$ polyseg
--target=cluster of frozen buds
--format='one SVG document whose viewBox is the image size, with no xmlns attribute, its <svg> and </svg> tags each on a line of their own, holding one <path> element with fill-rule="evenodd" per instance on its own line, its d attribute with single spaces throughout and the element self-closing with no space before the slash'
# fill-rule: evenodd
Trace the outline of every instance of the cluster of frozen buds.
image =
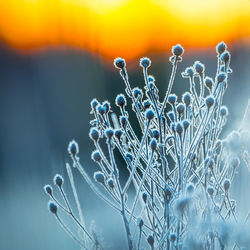
<svg viewBox="0 0 250 250">
<path fill-rule="evenodd" d="M 108 101 L 101 103 L 94 98 L 91 102 L 91 112 L 95 118 L 90 122 L 91 126 L 89 136 L 94 143 L 96 149 L 92 154 L 92 158 L 99 166 L 100 170 L 94 173 L 94 181 L 88 175 L 80 163 L 78 155 L 79 150 L 75 140 L 70 143 L 68 150 L 73 162 L 73 167 L 77 168 L 92 190 L 109 205 L 121 214 L 125 229 L 129 249 L 140 249 L 144 247 L 154 249 L 214 249 L 218 248 L 225 249 L 228 243 L 225 239 L 224 231 L 217 225 L 226 224 L 231 217 L 237 224 L 236 211 L 236 202 L 231 198 L 230 193 L 231 184 L 237 168 L 240 162 L 237 155 L 224 153 L 224 144 L 219 138 L 222 129 L 226 122 L 228 111 L 226 107 L 222 105 L 222 99 L 228 84 L 228 74 L 232 72 L 230 68 L 230 61 L 231 57 L 224 42 L 220 42 L 216 48 L 218 59 L 217 71 L 214 78 L 207 76 L 205 72 L 205 65 L 198 61 L 184 71 L 181 75 L 189 80 L 190 91 L 183 94 L 181 99 L 171 92 L 178 65 L 182 60 L 184 50 L 180 44 L 173 46 L 170 61 L 172 65 L 172 71 L 164 98 L 161 100 L 154 77 L 148 73 L 151 63 L 150 59 L 145 57 L 140 60 L 145 82 L 145 92 L 141 89 L 130 84 L 125 60 L 121 58 L 115 58 L 114 64 L 119 70 L 125 85 L 126 96 L 120 93 L 116 98 L 115 103 L 120 109 L 119 115 L 112 112 L 111 106 Z M 98 245 L 95 238 L 86 230 L 74 183 L 71 167 L 67 163 L 67 168 L 80 216 L 79 221 L 73 213 L 62 187 L 62 182 L 58 186 L 65 201 L 66 207 L 59 203 L 53 195 L 51 186 L 44 188 L 53 201 L 49 206 L 51 212 L 56 215 L 59 222 L 71 237 L 79 243 L 84 248 L 91 243 Z M 76 237 L 60 219 L 57 212 L 57 206 L 70 215 L 80 228 L 84 237 L 80 239 Z M 122 185 L 114 151 L 121 154 L 129 175 L 126 182 Z M 130 123 L 129 114 L 129 103 L 136 115 L 142 134 L 141 139 L 134 129 L 136 125 Z M 105 138 L 108 154 L 103 149 L 104 144 L 99 142 Z M 128 195 L 128 190 L 133 184 L 134 190 L 134 195 Z M 237 239 L 232 243 L 238 245 Z M 193 238 L 194 227 L 196 234 Z M 204 226 L 197 227 L 197 223 Z"/>
</svg>

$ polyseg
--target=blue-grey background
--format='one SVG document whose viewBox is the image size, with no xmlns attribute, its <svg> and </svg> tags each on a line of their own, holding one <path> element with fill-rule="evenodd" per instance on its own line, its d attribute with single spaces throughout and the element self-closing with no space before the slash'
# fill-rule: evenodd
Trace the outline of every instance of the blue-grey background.
<svg viewBox="0 0 250 250">
<path fill-rule="evenodd" d="M 65 162 L 70 162 L 67 153 L 68 142 L 72 139 L 78 141 L 80 148 L 80 157 L 82 163 L 89 173 L 98 170 L 97 166 L 91 161 L 90 156 L 94 146 L 88 137 L 90 114 L 89 102 L 95 97 L 102 101 L 108 99 L 113 104 L 117 94 L 123 92 L 124 86 L 118 72 L 113 66 L 111 60 L 105 60 L 96 54 L 90 54 L 85 51 L 67 47 L 53 48 L 46 48 L 39 52 L 25 53 L 14 51 L 1 43 L 0 48 L 0 226 L 0 250 L 74 250 L 79 248 L 61 229 L 47 209 L 48 198 L 43 191 L 44 184 L 52 183 L 53 176 L 58 172 L 66 177 Z M 248 42 L 239 42 L 234 44 L 229 44 L 229 48 L 232 54 L 232 68 L 234 72 L 230 77 L 230 83 L 224 99 L 230 111 L 227 129 L 237 128 L 250 94 L 250 47 Z M 111 210 L 91 192 L 89 188 L 76 172 L 74 171 L 81 202 L 88 227 L 94 218 L 97 229 L 104 238 L 105 249 L 126 249 L 126 240 L 123 234 L 123 226 L 119 219 L 119 215 Z M 199 60 L 206 64 L 206 75 L 214 76 L 216 68 L 216 54 L 214 48 L 200 49 L 193 48 L 185 51 L 182 62 L 179 66 L 174 88 L 178 95 L 189 89 L 188 80 L 180 78 L 180 73 L 188 66 L 192 65 L 195 60 Z M 170 73 L 171 66 L 168 60 L 171 52 L 167 51 L 161 54 L 150 52 L 146 53 L 153 61 L 149 72 L 155 76 L 163 99 Z M 249 189 L 248 181 L 250 176 L 246 169 L 242 169 L 236 180 L 238 184 L 234 194 L 238 199 L 245 201 L 241 208 L 245 213 L 250 204 L 247 194 Z M 132 85 L 143 88 L 143 76 L 137 60 L 128 62 L 128 69 Z M 65 180 L 65 189 L 69 197 L 72 195 L 67 177 Z"/>
</svg>

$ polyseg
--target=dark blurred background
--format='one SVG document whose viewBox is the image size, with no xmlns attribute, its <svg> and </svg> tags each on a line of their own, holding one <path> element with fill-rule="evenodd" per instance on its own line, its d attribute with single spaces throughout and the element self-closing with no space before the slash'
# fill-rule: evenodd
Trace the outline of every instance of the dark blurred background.
<svg viewBox="0 0 250 250">
<path fill-rule="evenodd" d="M 65 162 L 70 162 L 67 153 L 67 146 L 70 140 L 74 139 L 79 143 L 81 162 L 90 174 L 99 169 L 91 160 L 90 155 L 94 147 L 88 136 L 89 128 L 89 120 L 91 119 L 89 102 L 95 97 L 100 101 L 109 100 L 113 106 L 116 95 L 123 92 L 124 86 L 118 72 L 113 66 L 111 60 L 104 59 L 97 54 L 91 54 L 85 51 L 69 47 L 48 47 L 37 53 L 23 53 L 15 51 L 1 43 L 0 50 L 0 196 L 0 249 L 7 250 L 51 250 L 58 249 L 62 250 L 79 249 L 77 245 L 64 233 L 47 209 L 48 198 L 43 191 L 44 184 L 52 184 L 53 177 L 57 172 L 65 176 L 65 188 L 68 196 L 72 195 L 65 168 Z M 250 94 L 250 73 L 249 69 L 250 59 L 250 49 L 249 44 L 242 42 L 227 44 L 232 54 L 231 67 L 234 73 L 230 75 L 228 88 L 224 100 L 230 111 L 228 119 L 227 131 L 238 126 L 241 119 Z M 103 202 L 98 199 L 76 172 L 74 172 L 85 218 L 88 226 L 94 218 L 97 229 L 104 238 L 104 245 L 110 249 L 126 249 L 126 243 L 123 233 L 123 227 L 120 223 L 118 214 L 111 211 Z M 182 62 L 179 66 L 173 91 L 180 95 L 190 87 L 187 80 L 181 78 L 180 73 L 197 59 L 206 64 L 206 75 L 214 76 L 216 68 L 216 59 L 215 47 L 206 49 L 194 49 L 186 50 Z M 151 72 L 155 77 L 163 99 L 170 73 L 171 66 L 168 60 L 170 52 L 164 53 L 144 53 L 152 59 Z M 139 58 L 128 62 L 128 69 L 132 85 L 143 88 L 143 77 L 141 69 L 138 64 Z M 235 195 L 242 200 L 247 200 L 246 183 L 250 175 L 244 168 Z M 247 205 L 243 209 L 245 213 L 249 205 L 249 200 Z"/>
</svg>

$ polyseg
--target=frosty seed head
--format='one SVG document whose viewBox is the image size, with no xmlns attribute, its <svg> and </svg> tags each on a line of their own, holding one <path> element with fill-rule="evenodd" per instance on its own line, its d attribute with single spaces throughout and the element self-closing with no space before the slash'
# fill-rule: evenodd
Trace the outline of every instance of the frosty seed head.
<svg viewBox="0 0 250 250">
<path fill-rule="evenodd" d="M 119 140 L 120 140 L 123 133 L 121 129 L 116 129 L 115 132 L 115 137 Z"/>
<path fill-rule="evenodd" d="M 207 167 L 212 170 L 214 166 L 215 163 L 213 158 L 209 158 L 207 162 Z"/>
<path fill-rule="evenodd" d="M 133 159 L 133 155 L 131 153 L 127 152 L 125 156 L 127 160 L 129 160 L 131 163 Z"/>
<path fill-rule="evenodd" d="M 190 122 L 188 120 L 184 120 L 182 123 L 185 131 L 186 129 L 187 131 L 188 126 L 189 128 Z"/>
<path fill-rule="evenodd" d="M 213 79 L 210 77 L 206 77 L 204 81 L 206 86 L 207 86 L 207 88 L 211 90 L 213 85 Z"/>
<path fill-rule="evenodd" d="M 151 139 L 150 143 L 150 147 L 152 151 L 155 151 L 157 147 L 157 141 L 154 137 L 153 139 Z"/>
<path fill-rule="evenodd" d="M 181 122 L 178 122 L 176 125 L 176 131 L 180 136 L 183 132 L 183 126 Z"/>
<path fill-rule="evenodd" d="M 146 68 L 150 67 L 151 63 L 151 60 L 149 58 L 145 57 L 144 57 L 140 59 L 140 66 Z"/>
<path fill-rule="evenodd" d="M 99 131 L 96 127 L 92 127 L 90 130 L 89 135 L 90 139 L 91 139 L 95 142 L 97 142 L 99 139 Z"/>
<path fill-rule="evenodd" d="M 194 193 L 195 187 L 193 183 L 188 183 L 190 184 L 187 184 L 186 190 L 187 194 L 191 194 L 190 195 Z"/>
<path fill-rule="evenodd" d="M 223 183 L 223 187 L 226 193 L 227 191 L 228 193 L 229 187 L 230 189 L 230 184 L 231 184 L 229 179 L 225 179 Z"/>
<path fill-rule="evenodd" d="M 105 183 L 105 178 L 104 174 L 100 171 L 98 171 L 94 173 L 94 177 L 95 181 L 100 183 L 104 185 Z"/>
<path fill-rule="evenodd" d="M 220 57 L 221 61 L 225 63 L 228 63 L 230 60 L 231 56 L 229 52 L 227 51 L 226 51 L 222 53 Z"/>
<path fill-rule="evenodd" d="M 107 128 L 105 131 L 105 135 L 107 139 L 111 139 L 112 138 L 114 134 L 114 130 L 110 127 L 111 128 Z"/>
<path fill-rule="evenodd" d="M 178 113 L 179 113 L 180 116 L 183 112 L 184 114 L 185 106 L 182 104 L 184 103 L 179 103 L 176 108 Z"/>
<path fill-rule="evenodd" d="M 140 217 L 138 217 L 137 220 L 137 224 L 140 229 L 141 229 L 144 224 L 143 219 Z"/>
<path fill-rule="evenodd" d="M 194 69 L 191 65 L 191 67 L 187 67 L 183 73 L 182 71 L 182 77 L 186 78 L 189 77 L 193 77 L 194 75 Z"/>
<path fill-rule="evenodd" d="M 175 118 L 174 120 L 174 112 L 170 111 L 167 113 L 167 115 L 172 123 L 173 121 L 174 123 Z"/>
<path fill-rule="evenodd" d="M 142 198 L 145 204 L 147 201 L 147 193 L 143 192 L 142 194 Z"/>
<path fill-rule="evenodd" d="M 105 107 L 104 109 L 103 104 L 102 106 L 101 104 L 97 106 L 97 111 L 100 115 L 104 115 L 105 113 Z"/>
<path fill-rule="evenodd" d="M 216 78 L 216 80 L 218 84 L 224 82 L 222 81 L 226 80 L 227 76 L 226 73 L 222 72 L 218 74 Z"/>
<path fill-rule="evenodd" d="M 137 99 L 139 97 L 141 99 L 143 95 L 142 90 L 138 88 L 134 88 L 133 91 L 133 96 Z"/>
<path fill-rule="evenodd" d="M 153 110 L 152 109 L 148 109 L 150 110 L 147 110 L 145 115 L 147 120 L 150 121 L 154 118 L 155 114 Z"/>
<path fill-rule="evenodd" d="M 69 143 L 68 148 L 68 153 L 73 156 L 75 156 L 79 153 L 79 149 L 78 144 L 74 141 L 76 140 L 73 140 Z"/>
<path fill-rule="evenodd" d="M 125 129 L 127 125 L 127 117 L 123 116 L 121 116 L 120 119 L 120 123 L 123 129 L 124 128 Z"/>
<path fill-rule="evenodd" d="M 99 103 L 95 97 L 91 102 L 90 105 L 91 103 L 91 107 L 94 111 L 95 109 L 99 104 Z"/>
<path fill-rule="evenodd" d="M 112 178 L 109 178 L 107 181 L 108 186 L 113 189 L 114 187 L 114 182 Z"/>
<path fill-rule="evenodd" d="M 56 215 L 57 213 L 57 206 L 54 202 L 50 201 L 49 200 L 48 207 L 49 211 L 52 213 Z"/>
<path fill-rule="evenodd" d="M 58 174 L 56 174 L 54 178 L 54 182 L 56 186 L 57 185 L 59 187 L 61 187 L 63 184 L 64 180 L 62 176 Z"/>
<path fill-rule="evenodd" d="M 149 75 L 148 77 L 148 81 L 151 82 L 155 82 L 155 79 L 153 75 Z"/>
<path fill-rule="evenodd" d="M 126 102 L 127 104 L 125 96 L 122 94 L 118 94 L 120 95 L 117 95 L 115 102 L 117 106 L 122 107 L 126 106 Z"/>
<path fill-rule="evenodd" d="M 187 107 L 190 106 L 191 102 L 191 94 L 189 92 L 185 92 L 182 97 L 182 101 L 184 102 Z"/>
<path fill-rule="evenodd" d="M 212 96 L 208 96 L 208 98 L 207 96 L 205 100 L 207 108 L 210 109 L 214 104 L 214 97 Z"/>
<path fill-rule="evenodd" d="M 207 193 L 211 196 L 213 196 L 214 192 L 214 188 L 212 187 L 208 187 L 207 189 Z"/>
<path fill-rule="evenodd" d="M 228 115 L 228 108 L 226 106 L 222 106 L 220 109 L 220 115 L 223 117 Z"/>
<path fill-rule="evenodd" d="M 172 51 L 173 55 L 178 57 L 182 55 L 184 53 L 184 49 L 183 48 L 180 44 L 178 44 L 172 47 Z"/>
<path fill-rule="evenodd" d="M 144 109 L 146 110 L 150 108 L 151 104 L 151 102 L 146 100 L 146 101 L 143 102 Z"/>
<path fill-rule="evenodd" d="M 195 70 L 198 74 L 200 74 L 204 73 L 205 69 L 204 63 L 203 65 L 200 61 L 196 61 L 194 64 L 194 66 L 193 66 Z"/>
<path fill-rule="evenodd" d="M 177 100 L 177 96 L 174 94 L 172 94 L 168 96 L 168 102 L 173 105 L 174 105 Z"/>
<path fill-rule="evenodd" d="M 111 106 L 109 101 L 104 101 L 102 105 L 104 109 L 104 112 L 107 113 L 111 110 Z"/>
<path fill-rule="evenodd" d="M 96 161 L 94 162 L 99 162 L 103 159 L 102 158 L 98 150 L 96 150 L 92 152 L 91 156 L 92 160 Z"/>
<path fill-rule="evenodd" d="M 177 237 L 175 233 L 171 233 L 169 236 L 169 240 L 173 243 L 176 241 Z"/>
<path fill-rule="evenodd" d="M 238 167 L 240 163 L 240 161 L 238 157 L 233 157 L 230 162 L 230 165 L 234 168 Z"/>
<path fill-rule="evenodd" d="M 124 69 L 126 65 L 126 64 L 125 60 L 119 57 L 115 59 L 114 62 L 114 66 L 119 69 Z"/>
<path fill-rule="evenodd" d="M 50 186 L 52 185 L 45 185 L 44 188 L 45 193 L 49 195 L 52 195 L 53 191 L 52 187 Z"/>
<path fill-rule="evenodd" d="M 152 248 L 154 245 L 154 238 L 151 234 L 149 237 L 148 235 L 147 241 Z"/>
<path fill-rule="evenodd" d="M 158 130 L 153 130 L 152 133 L 152 137 L 156 139 L 157 141 L 159 138 L 160 134 Z"/>
<path fill-rule="evenodd" d="M 218 43 L 216 47 L 216 52 L 219 54 L 217 55 L 221 55 L 227 48 L 226 44 L 222 41 L 223 42 Z"/>
</svg>

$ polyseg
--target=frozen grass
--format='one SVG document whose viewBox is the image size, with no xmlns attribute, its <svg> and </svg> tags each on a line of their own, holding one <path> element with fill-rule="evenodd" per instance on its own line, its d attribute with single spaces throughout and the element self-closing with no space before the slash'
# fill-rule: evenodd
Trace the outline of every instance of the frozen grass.
<svg viewBox="0 0 250 250">
<path fill-rule="evenodd" d="M 170 61 L 172 65 L 172 71 L 165 96 L 161 102 L 154 77 L 147 73 L 152 61 L 145 57 L 140 60 L 145 82 L 145 91 L 131 87 L 124 59 L 120 58 L 115 59 L 114 64 L 119 70 L 125 85 L 125 90 L 128 100 L 122 93 L 116 97 L 116 104 L 120 109 L 119 115 L 112 112 L 109 101 L 101 103 L 95 99 L 91 101 L 91 112 L 95 118 L 90 122 L 91 126 L 89 135 L 97 149 L 92 154 L 92 159 L 99 165 L 100 171 L 94 173 L 94 178 L 89 177 L 78 159 L 79 149 L 76 141 L 71 141 L 68 148 L 68 152 L 72 159 L 72 166 L 66 164 L 67 171 L 78 210 L 77 215 L 73 212 L 63 188 L 63 178 L 57 174 L 54 179 L 55 184 L 59 189 L 65 204 L 60 203 L 54 195 L 50 185 L 45 186 L 46 193 L 50 196 L 49 209 L 63 228 L 79 245 L 83 249 L 99 249 L 103 248 L 94 230 L 89 230 L 85 224 L 72 172 L 72 167 L 76 168 L 96 195 L 109 205 L 116 212 L 120 213 L 125 230 L 128 245 L 128 249 L 212 249 L 242 249 L 250 246 L 250 239 L 245 229 L 247 225 L 249 213 L 244 221 L 239 220 L 237 216 L 236 205 L 230 194 L 233 179 L 241 159 L 249 167 L 249 155 L 247 148 L 249 141 L 249 131 L 242 128 L 232 132 L 226 139 L 221 139 L 220 134 L 227 120 L 228 110 L 223 104 L 223 96 L 228 86 L 231 56 L 225 43 L 221 42 L 216 49 L 218 59 L 216 73 L 214 79 L 205 75 L 205 66 L 197 60 L 193 66 L 186 68 L 182 75 L 190 84 L 190 91 L 183 94 L 182 98 L 171 93 L 178 64 L 182 61 L 183 49 L 180 45 L 173 46 Z M 129 175 L 125 183 L 121 183 L 116 158 L 118 151 L 124 160 Z M 79 228 L 78 234 L 71 231 L 58 214 L 58 209 L 69 215 Z M 131 104 L 138 120 L 138 124 L 131 124 L 127 107 Z M 142 133 L 141 139 L 136 131 L 135 126 L 140 127 Z M 129 186 L 134 186 L 134 192 L 128 194 Z M 106 140 L 107 151 L 103 150 L 105 143 L 101 143 L 102 139 Z M 243 122 L 249 113 L 248 104 Z"/>
</svg>

